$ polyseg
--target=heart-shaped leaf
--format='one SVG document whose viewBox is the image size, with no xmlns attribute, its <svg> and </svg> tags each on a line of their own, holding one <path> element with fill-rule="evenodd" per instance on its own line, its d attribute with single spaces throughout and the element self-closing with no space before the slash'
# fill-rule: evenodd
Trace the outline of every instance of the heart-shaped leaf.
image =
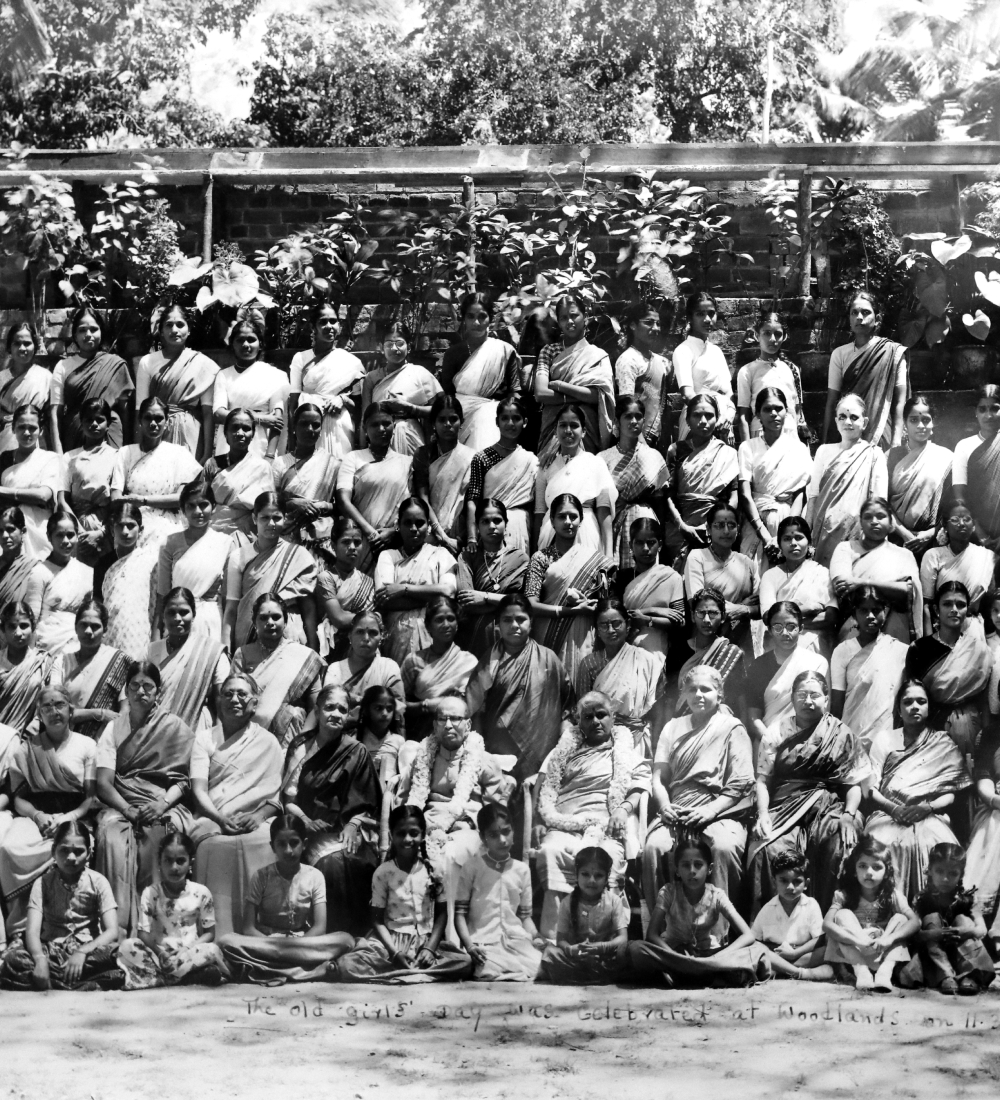
<svg viewBox="0 0 1000 1100">
<path fill-rule="evenodd" d="M 976 286 L 979 292 L 986 300 L 995 305 L 1000 306 L 1000 282 L 991 278 L 988 279 L 982 272 L 978 271 L 975 274 L 975 280 Z"/>
<path fill-rule="evenodd" d="M 967 313 L 963 315 L 962 320 L 964 325 L 971 335 L 980 341 L 984 341 L 990 332 L 991 324 L 990 318 L 981 310 L 977 309 L 974 317 Z"/>
<path fill-rule="evenodd" d="M 905 347 L 910 348 L 914 347 L 923 336 L 926 326 L 926 319 L 920 315 L 909 318 L 906 322 L 901 325 L 899 332 L 899 340 Z"/>
<path fill-rule="evenodd" d="M 916 271 L 914 275 L 914 291 L 918 300 L 931 315 L 940 319 L 945 315 L 948 305 L 948 296 L 947 279 L 943 270 L 939 268 L 931 270 L 924 269 Z"/>
<path fill-rule="evenodd" d="M 963 234 L 950 244 L 946 241 L 935 240 L 930 243 L 930 250 L 935 259 L 944 266 L 948 264 L 967 252 L 971 247 L 972 242 L 968 235 Z"/>
<path fill-rule="evenodd" d="M 950 318 L 946 315 L 942 317 L 935 317 L 930 320 L 927 325 L 924 334 L 924 339 L 928 346 L 932 348 L 943 340 L 949 333 L 951 329 L 951 325 Z"/>
</svg>

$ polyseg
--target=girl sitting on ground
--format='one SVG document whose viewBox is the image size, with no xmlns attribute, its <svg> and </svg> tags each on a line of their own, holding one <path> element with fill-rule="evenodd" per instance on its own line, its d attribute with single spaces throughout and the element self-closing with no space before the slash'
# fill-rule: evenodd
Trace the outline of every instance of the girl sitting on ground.
<svg viewBox="0 0 1000 1100">
<path fill-rule="evenodd" d="M 534 981 L 542 959 L 540 948 L 544 945 L 532 920 L 532 892 L 530 871 L 525 863 L 512 859 L 510 853 L 513 842 L 513 825 L 507 808 L 495 803 L 488 803 L 477 814 L 477 826 L 485 850 L 477 854 L 461 868 L 455 911 L 455 925 L 460 942 L 474 962 L 474 979 L 489 981 Z"/>
<path fill-rule="evenodd" d="M 119 947 L 119 964 L 125 973 L 125 989 L 130 990 L 185 983 L 219 984 L 229 977 L 229 970 L 218 946 L 214 943 L 216 919 L 213 898 L 207 887 L 190 879 L 195 853 L 195 843 L 186 833 L 170 832 L 160 842 L 157 860 L 161 880 L 145 888 L 141 898 L 136 939 L 126 939 Z"/>
<path fill-rule="evenodd" d="M 260 983 L 321 980 L 326 978 L 330 964 L 354 946 L 354 937 L 344 932 L 327 933 L 327 906 L 326 883 L 322 872 L 302 862 L 307 837 L 306 828 L 300 818 L 287 813 L 276 815 L 270 826 L 271 847 L 276 861 L 255 872 L 248 888 L 245 901 L 244 934 L 230 933 L 220 937 L 219 945 L 225 958 L 237 977 Z"/>
<path fill-rule="evenodd" d="M 891 991 L 893 972 L 897 964 L 909 963 L 910 953 L 905 944 L 920 928 L 920 923 L 902 893 L 897 890 L 889 848 L 866 834 L 860 839 L 846 859 L 840 874 L 839 886 L 824 920 L 823 929 L 828 938 L 825 960 L 835 964 L 835 975 L 846 982 L 849 967 L 853 971 L 857 990 Z"/>
<path fill-rule="evenodd" d="M 368 936 L 357 941 L 355 947 L 335 964 L 338 976 L 344 981 L 412 983 L 462 979 L 471 976 L 472 962 L 466 953 L 442 941 L 447 918 L 446 906 L 440 901 L 441 887 L 427 858 L 425 846 L 426 826 L 422 809 L 411 804 L 394 808 L 389 817 L 391 847 L 387 859 L 376 869 L 373 877 L 371 907 L 372 929 Z"/>
<path fill-rule="evenodd" d="M 92 849 L 92 834 L 84 822 L 70 819 L 59 824 L 52 842 L 53 865 L 34 881 L 29 899 L 25 932 L 11 943 L 0 962 L 0 988 L 19 991 L 58 989 L 85 991 L 122 988 L 124 977 L 116 962 L 118 934 L 117 906 L 108 879 L 87 867 Z"/>
<path fill-rule="evenodd" d="M 755 943 L 754 935 L 725 892 L 709 882 L 713 872 L 713 853 L 711 843 L 703 833 L 685 831 L 680 834 L 675 849 L 676 882 L 668 883 L 659 891 L 644 941 L 631 943 L 628 949 L 631 966 L 643 977 L 654 977 L 669 988 L 679 977 L 686 986 L 743 986 L 772 976 L 764 948 Z M 727 937 L 734 930 L 737 938 L 727 945 Z"/>
<path fill-rule="evenodd" d="M 564 984 L 594 984 L 617 981 L 625 960 L 630 914 L 619 894 L 608 890 L 609 879 L 614 863 L 612 856 L 601 847 L 589 846 L 577 852 L 575 858 L 576 884 L 568 898 L 560 907 L 556 929 L 557 944 L 546 946 L 539 979 Z"/>
<path fill-rule="evenodd" d="M 995 975 L 993 962 L 982 942 L 987 933 L 981 907 L 975 896 L 977 890 L 962 888 L 967 859 L 965 849 L 957 843 L 938 843 L 929 852 L 926 885 L 913 904 L 922 926 L 916 936 L 917 953 L 900 975 L 900 984 L 908 988 L 926 985 L 946 995 L 976 996 L 993 982 Z"/>
</svg>

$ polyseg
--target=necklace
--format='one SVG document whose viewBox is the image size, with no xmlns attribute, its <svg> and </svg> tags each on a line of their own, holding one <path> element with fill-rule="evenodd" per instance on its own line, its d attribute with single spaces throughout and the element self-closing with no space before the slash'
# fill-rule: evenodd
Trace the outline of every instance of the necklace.
<svg viewBox="0 0 1000 1100">
<path fill-rule="evenodd" d="M 486 865 L 499 872 L 502 872 L 505 868 L 510 860 L 510 856 L 502 861 L 498 861 L 494 859 L 488 853 L 484 852 L 482 857 Z"/>
<path fill-rule="evenodd" d="M 502 570 L 504 557 L 506 552 L 506 544 L 503 544 L 498 552 L 491 553 L 484 550 L 484 565 L 488 576 L 491 583 L 495 589 L 499 589 L 499 580 Z M 496 567 L 495 572 L 491 565 L 491 560 L 496 563 Z"/>
</svg>

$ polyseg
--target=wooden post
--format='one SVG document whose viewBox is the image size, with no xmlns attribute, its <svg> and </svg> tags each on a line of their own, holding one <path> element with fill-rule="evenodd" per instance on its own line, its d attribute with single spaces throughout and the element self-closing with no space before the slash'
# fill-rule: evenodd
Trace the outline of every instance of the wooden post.
<svg viewBox="0 0 1000 1100">
<path fill-rule="evenodd" d="M 773 69 L 774 47 L 773 38 L 769 37 L 766 49 L 766 58 L 765 85 L 762 112 L 762 145 L 770 142 L 770 120 L 773 91 Z"/>
<path fill-rule="evenodd" d="M 957 174 L 953 176 L 953 182 L 955 193 L 955 205 L 957 220 L 957 230 L 958 234 L 962 234 L 967 223 L 966 214 L 966 205 L 962 196 L 962 192 L 965 184 L 965 176 Z"/>
<path fill-rule="evenodd" d="M 799 282 L 797 289 L 799 298 L 807 298 L 811 296 L 812 240 L 811 224 L 812 204 L 812 173 L 807 170 L 802 173 L 799 184 L 797 216 L 799 233 L 801 240 Z"/>
<path fill-rule="evenodd" d="M 214 183 L 212 174 L 206 174 L 204 178 L 203 193 L 203 207 L 202 248 L 203 262 L 208 263 L 212 262 L 213 240 L 213 197 Z"/>
<path fill-rule="evenodd" d="M 462 177 L 463 197 L 463 204 L 469 214 L 469 230 L 468 245 L 469 265 L 467 271 L 467 283 L 469 292 L 473 294 L 476 290 L 476 266 L 475 227 L 474 223 L 476 203 L 475 186 L 473 177 L 467 175 Z"/>
</svg>

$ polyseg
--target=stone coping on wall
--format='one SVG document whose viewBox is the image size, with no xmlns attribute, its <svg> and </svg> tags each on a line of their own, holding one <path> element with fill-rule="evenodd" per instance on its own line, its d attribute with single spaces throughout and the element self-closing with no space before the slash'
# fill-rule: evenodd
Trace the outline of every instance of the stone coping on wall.
<svg viewBox="0 0 1000 1100">
<path fill-rule="evenodd" d="M 790 176 L 836 174 L 860 178 L 908 178 L 958 174 L 982 178 L 994 174 L 1000 162 L 1000 142 L 872 143 L 765 145 L 746 143 L 591 145 L 539 145 L 414 147 L 233 149 L 33 150 L 26 157 L 26 171 L 0 171 L 0 177 L 13 183 L 30 171 L 83 181 L 129 177 L 148 166 L 166 183 L 188 183 L 205 176 L 233 183 L 283 184 L 341 178 L 390 186 L 395 175 L 410 181 L 454 180 L 466 175 L 496 183 L 579 173 L 586 162 L 588 172 L 609 176 L 653 170 L 697 178 L 754 179 L 778 170 Z"/>
</svg>

